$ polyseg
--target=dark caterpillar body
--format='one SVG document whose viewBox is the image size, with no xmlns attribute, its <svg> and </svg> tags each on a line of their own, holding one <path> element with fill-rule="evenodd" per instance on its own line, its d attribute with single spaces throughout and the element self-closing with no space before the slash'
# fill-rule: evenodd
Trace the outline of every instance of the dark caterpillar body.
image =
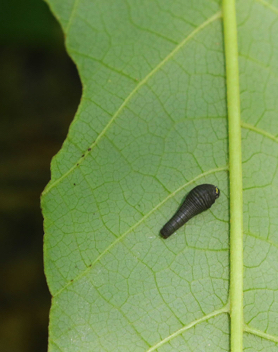
<svg viewBox="0 0 278 352">
<path fill-rule="evenodd" d="M 165 239 L 172 235 L 176 231 L 194 216 L 208 209 L 213 205 L 215 201 L 220 195 L 220 190 L 216 186 L 209 184 L 203 184 L 196 187 L 189 192 L 184 201 L 180 207 L 170 220 L 164 225 L 160 232 L 161 236 Z"/>
</svg>

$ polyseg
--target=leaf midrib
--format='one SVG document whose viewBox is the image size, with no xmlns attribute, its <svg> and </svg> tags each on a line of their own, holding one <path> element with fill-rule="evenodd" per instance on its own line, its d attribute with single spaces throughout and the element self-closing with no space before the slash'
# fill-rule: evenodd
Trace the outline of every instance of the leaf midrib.
<svg viewBox="0 0 278 352">
<path fill-rule="evenodd" d="M 244 322 L 243 317 L 243 197 L 242 174 L 242 158 L 241 135 L 240 85 L 239 78 L 237 31 L 236 8 L 236 4 L 235 0 L 222 0 L 223 20 L 224 46 L 226 69 L 227 103 L 228 119 L 229 162 L 230 205 L 230 285 L 229 289 L 230 309 L 230 340 L 231 352 L 243 352 L 243 326 Z"/>
</svg>

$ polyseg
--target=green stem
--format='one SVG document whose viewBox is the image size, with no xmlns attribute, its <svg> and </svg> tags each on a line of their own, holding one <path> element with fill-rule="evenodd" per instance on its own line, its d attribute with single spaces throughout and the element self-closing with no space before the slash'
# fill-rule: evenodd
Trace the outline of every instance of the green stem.
<svg viewBox="0 0 278 352">
<path fill-rule="evenodd" d="M 242 185 L 242 169 L 241 146 L 241 132 L 240 109 L 239 75 L 238 64 L 237 32 L 235 0 L 223 0 L 223 14 L 224 34 L 226 69 L 227 91 L 227 96 L 229 135 L 229 153 L 230 175 L 230 307 L 231 329 L 231 352 L 242 352 L 243 346 L 243 226 Z"/>
</svg>

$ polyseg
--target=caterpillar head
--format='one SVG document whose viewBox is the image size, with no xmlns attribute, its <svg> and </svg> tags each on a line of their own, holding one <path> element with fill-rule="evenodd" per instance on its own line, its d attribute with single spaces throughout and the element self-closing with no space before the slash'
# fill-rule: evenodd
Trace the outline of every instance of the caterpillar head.
<svg viewBox="0 0 278 352">
<path fill-rule="evenodd" d="M 219 198 L 220 194 L 220 191 L 218 187 L 215 187 L 215 197 L 216 199 Z"/>
</svg>

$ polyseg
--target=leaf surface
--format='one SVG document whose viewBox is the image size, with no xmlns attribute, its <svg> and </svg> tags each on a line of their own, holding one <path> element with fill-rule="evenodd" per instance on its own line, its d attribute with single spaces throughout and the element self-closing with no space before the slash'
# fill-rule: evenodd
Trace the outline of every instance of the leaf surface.
<svg viewBox="0 0 278 352">
<path fill-rule="evenodd" d="M 229 214 L 228 143 L 225 62 L 220 1 L 131 1 L 47 0 L 65 32 L 68 51 L 76 63 L 82 80 L 83 92 L 81 103 L 64 145 L 51 164 L 51 179 L 42 196 L 45 232 L 45 268 L 48 284 L 53 297 L 50 319 L 49 351 L 229 351 Z M 237 3 L 242 122 L 243 185 L 244 189 L 244 314 L 245 322 L 244 351 L 278 351 L 278 279 L 278 224 L 277 220 L 278 200 L 277 158 L 278 152 L 277 92 L 278 54 L 278 1 L 269 2 L 242 0 Z M 210 210 L 197 216 L 166 241 L 159 237 L 159 230 L 175 211 L 186 193 L 200 183 L 214 183 L 221 189 L 221 196 Z"/>
</svg>

